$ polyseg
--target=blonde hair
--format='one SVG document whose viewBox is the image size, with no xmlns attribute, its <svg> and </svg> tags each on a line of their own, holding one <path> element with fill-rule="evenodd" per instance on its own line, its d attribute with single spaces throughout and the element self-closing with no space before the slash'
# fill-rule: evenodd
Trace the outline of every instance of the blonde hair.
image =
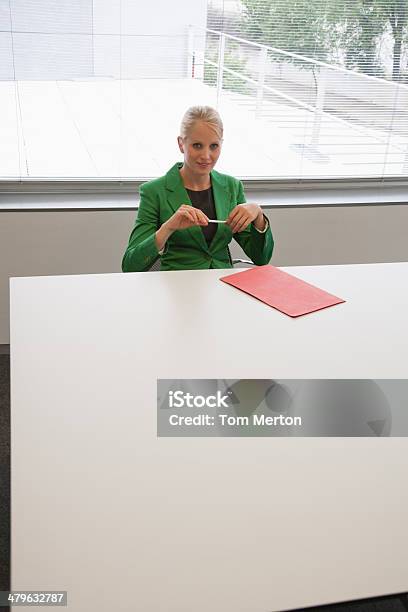
<svg viewBox="0 0 408 612">
<path fill-rule="evenodd" d="M 223 135 L 223 124 L 220 116 L 217 110 L 209 106 L 204 106 L 196 105 L 187 109 L 182 119 L 180 129 L 180 136 L 184 139 L 188 134 L 194 125 L 196 121 L 203 121 L 209 124 L 216 132 L 219 138 L 222 139 Z"/>
</svg>

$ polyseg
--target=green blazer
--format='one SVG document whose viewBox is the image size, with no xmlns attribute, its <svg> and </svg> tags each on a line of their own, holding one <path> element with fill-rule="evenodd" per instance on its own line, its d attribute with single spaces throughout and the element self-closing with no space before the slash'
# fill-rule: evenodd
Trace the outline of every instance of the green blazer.
<svg viewBox="0 0 408 612">
<path fill-rule="evenodd" d="M 271 259 L 273 247 L 273 240 L 270 227 L 262 234 L 251 225 L 243 231 L 235 234 L 224 224 L 218 224 L 216 234 L 208 246 L 200 226 L 175 231 L 168 240 L 161 258 L 161 270 L 203 269 L 214 268 L 232 268 L 228 245 L 234 237 L 250 259 L 257 265 L 267 264 Z M 179 170 L 183 163 L 176 163 L 164 176 L 145 183 L 140 188 L 140 201 L 137 219 L 121 264 L 124 272 L 144 271 L 149 269 L 159 256 L 155 241 L 155 233 L 165 221 L 169 219 L 182 204 L 192 204 L 184 187 Z M 226 219 L 233 208 L 238 204 L 246 203 L 242 183 L 233 177 L 219 173 L 213 170 L 210 174 L 214 197 L 217 219 L 222 220 Z"/>
</svg>

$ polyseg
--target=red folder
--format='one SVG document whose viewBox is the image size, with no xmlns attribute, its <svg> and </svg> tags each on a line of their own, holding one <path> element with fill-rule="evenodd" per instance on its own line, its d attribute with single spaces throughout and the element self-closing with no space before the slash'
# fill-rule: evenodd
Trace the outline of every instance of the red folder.
<svg viewBox="0 0 408 612">
<path fill-rule="evenodd" d="M 257 267 L 220 278 L 224 282 L 233 286 L 251 295 L 284 313 L 292 317 L 296 317 L 338 304 L 346 301 L 328 293 L 273 266 L 266 265 Z"/>
</svg>

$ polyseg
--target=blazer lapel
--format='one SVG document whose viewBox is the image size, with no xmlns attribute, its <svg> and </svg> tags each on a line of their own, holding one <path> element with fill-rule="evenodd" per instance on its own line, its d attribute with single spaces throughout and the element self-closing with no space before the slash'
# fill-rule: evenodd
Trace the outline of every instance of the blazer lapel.
<svg viewBox="0 0 408 612">
<path fill-rule="evenodd" d="M 175 213 L 181 205 L 184 204 L 192 205 L 190 199 L 181 179 L 179 169 L 182 164 L 177 162 L 166 174 L 166 179 L 167 199 L 170 206 Z M 192 239 L 194 239 L 203 250 L 208 251 L 208 247 L 204 235 L 200 226 L 194 226 L 183 231 L 188 232 Z"/>
</svg>

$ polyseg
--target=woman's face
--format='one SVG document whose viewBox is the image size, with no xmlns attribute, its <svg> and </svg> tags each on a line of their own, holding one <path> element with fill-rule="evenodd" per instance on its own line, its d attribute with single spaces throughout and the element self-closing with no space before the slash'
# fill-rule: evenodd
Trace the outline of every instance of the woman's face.
<svg viewBox="0 0 408 612">
<path fill-rule="evenodd" d="M 204 121 L 196 121 L 185 138 L 178 137 L 179 150 L 184 154 L 184 165 L 193 173 L 197 175 L 208 175 L 216 163 L 221 152 L 222 141 L 213 127 Z"/>
</svg>

